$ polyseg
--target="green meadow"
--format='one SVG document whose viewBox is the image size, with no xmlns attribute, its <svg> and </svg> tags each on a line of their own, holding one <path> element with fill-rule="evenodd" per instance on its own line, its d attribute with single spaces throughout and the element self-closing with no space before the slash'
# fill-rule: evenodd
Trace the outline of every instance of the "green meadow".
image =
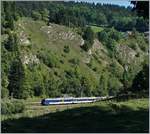
<svg viewBox="0 0 150 134">
<path fill-rule="evenodd" d="M 6 117 L 7 116 L 2 116 L 2 132 L 14 132 L 12 133 L 21 132 L 26 132 L 24 133 L 33 132 L 35 133 L 40 132 L 92 132 L 90 133 L 97 132 L 115 132 L 125 133 L 128 132 L 136 132 L 140 133 L 144 132 L 148 132 L 149 120 L 149 110 L 148 112 L 149 106 L 148 99 L 134 99 L 120 102 L 114 101 L 103 101 L 99 102 L 82 104 L 64 105 L 60 105 L 42 106 L 37 101 L 26 101 L 26 109 L 24 113 L 11 115 Z"/>
</svg>

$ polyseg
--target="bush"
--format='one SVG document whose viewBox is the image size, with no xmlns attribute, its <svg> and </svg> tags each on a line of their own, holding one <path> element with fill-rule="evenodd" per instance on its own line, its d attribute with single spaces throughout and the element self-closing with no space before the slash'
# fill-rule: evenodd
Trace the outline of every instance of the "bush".
<svg viewBox="0 0 150 134">
<path fill-rule="evenodd" d="M 32 18 L 35 20 L 41 20 L 41 18 L 42 18 L 40 13 L 36 11 L 33 11 L 32 14 Z"/>
<path fill-rule="evenodd" d="M 69 60 L 69 62 L 75 65 L 79 65 L 79 59 L 77 59 L 73 58 Z"/>
<path fill-rule="evenodd" d="M 87 51 L 91 48 L 93 44 L 92 44 L 88 41 L 85 40 L 85 42 L 83 46 L 80 47 L 84 50 Z"/>
<path fill-rule="evenodd" d="M 64 60 L 60 60 L 60 63 L 63 64 L 64 64 Z"/>
<path fill-rule="evenodd" d="M 23 102 L 18 100 L 13 100 L 15 101 L 6 100 L 8 101 L 3 101 L 1 104 L 1 114 L 14 114 L 23 112 L 25 110 L 25 106 Z"/>
<path fill-rule="evenodd" d="M 65 53 L 69 53 L 70 51 L 70 50 L 69 46 L 64 45 L 66 46 L 64 46 L 64 51 Z"/>
<path fill-rule="evenodd" d="M 107 28 L 102 31 L 98 33 L 98 37 L 99 41 L 100 41 L 105 45 L 106 43 L 106 46 L 110 47 L 108 46 L 112 43 L 110 42 L 115 42 L 113 41 L 117 42 L 121 39 L 121 35 L 120 32 L 119 32 L 113 28 Z"/>
<path fill-rule="evenodd" d="M 133 92 L 146 91 L 150 90 L 149 89 L 149 65 L 147 64 L 145 65 L 144 65 L 142 70 L 137 74 L 133 80 L 132 87 Z"/>
<path fill-rule="evenodd" d="M 94 39 L 94 33 L 92 29 L 90 28 L 92 27 L 87 27 L 84 32 L 83 37 L 84 40 L 88 41 L 90 41 L 88 42 L 92 44 Z"/>
<path fill-rule="evenodd" d="M 96 72 L 97 71 L 97 67 L 94 67 L 92 70 Z"/>
<path fill-rule="evenodd" d="M 48 52 L 48 54 L 42 52 L 38 54 L 38 58 L 42 60 L 44 64 L 51 68 L 56 67 L 58 67 L 58 58 L 54 53 Z"/>
<path fill-rule="evenodd" d="M 140 49 L 145 52 L 147 50 L 147 46 L 144 44 L 139 44 Z"/>
<path fill-rule="evenodd" d="M 88 51 L 92 46 L 94 42 L 94 33 L 90 27 L 87 27 L 84 32 L 83 36 L 82 36 L 85 41 L 84 45 L 81 47 L 83 50 Z"/>
<path fill-rule="evenodd" d="M 137 48 L 136 43 L 132 42 L 129 44 L 129 47 L 133 49 L 134 50 L 138 49 Z"/>
<path fill-rule="evenodd" d="M 1 97 L 4 98 L 8 97 L 9 93 L 8 89 L 4 87 L 2 87 L 1 93 Z"/>
<path fill-rule="evenodd" d="M 104 31 L 100 31 L 102 32 L 98 32 L 98 37 L 99 41 L 104 42 L 106 42 L 108 39 L 108 34 Z"/>
</svg>

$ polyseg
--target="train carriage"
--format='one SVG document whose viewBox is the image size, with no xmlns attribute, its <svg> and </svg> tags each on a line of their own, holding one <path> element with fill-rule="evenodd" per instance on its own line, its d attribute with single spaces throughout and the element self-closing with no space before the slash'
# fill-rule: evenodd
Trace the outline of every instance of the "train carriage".
<svg viewBox="0 0 150 134">
<path fill-rule="evenodd" d="M 98 100 L 98 97 L 85 97 L 75 98 L 71 97 L 69 98 L 50 98 L 42 99 L 41 104 L 44 105 L 51 105 L 66 104 L 72 104 L 83 103 L 87 103 L 94 102 Z"/>
</svg>

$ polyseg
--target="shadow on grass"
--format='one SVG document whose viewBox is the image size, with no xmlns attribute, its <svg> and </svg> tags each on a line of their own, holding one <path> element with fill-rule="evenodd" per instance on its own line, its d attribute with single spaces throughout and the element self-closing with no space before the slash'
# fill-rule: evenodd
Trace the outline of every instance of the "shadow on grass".
<svg viewBox="0 0 150 134">
<path fill-rule="evenodd" d="M 2 131 L 3 133 L 8 132 L 12 133 L 13 132 L 18 132 L 22 133 L 26 132 L 30 133 L 35 132 L 33 133 L 44 132 L 54 133 L 65 132 L 63 133 L 72 132 L 83 132 L 88 133 L 101 132 L 105 133 L 105 132 L 109 133 L 110 132 L 122 133 L 129 132 L 148 132 L 149 120 L 149 113 L 148 109 L 140 109 L 136 111 L 133 110 L 126 106 L 118 107 L 114 105 L 109 105 L 109 107 L 108 108 L 95 106 L 91 107 L 84 107 L 71 109 L 60 112 L 52 113 L 47 114 L 42 116 L 31 118 L 23 118 L 10 120 L 2 121 Z"/>
</svg>

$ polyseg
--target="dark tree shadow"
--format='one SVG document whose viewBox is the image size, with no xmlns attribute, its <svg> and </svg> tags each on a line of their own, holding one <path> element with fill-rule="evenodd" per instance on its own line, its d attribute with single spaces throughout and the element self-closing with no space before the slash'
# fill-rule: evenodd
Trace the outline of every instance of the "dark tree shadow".
<svg viewBox="0 0 150 134">
<path fill-rule="evenodd" d="M 136 132 L 141 133 L 143 132 L 148 133 L 149 129 L 149 113 L 148 109 L 139 109 L 138 111 L 134 111 L 128 107 L 126 106 L 118 107 L 114 105 L 110 105 L 110 107 L 109 108 L 97 107 L 96 106 L 90 107 L 85 107 L 66 110 L 61 112 L 51 113 L 42 116 L 31 118 L 23 118 L 10 120 L 2 121 L 2 131 L 3 133 L 7 132 L 11 133 L 16 132 L 25 133 L 23 132 L 30 133 L 45 133 L 43 132 L 52 133 L 58 132 L 71 133 L 76 133 L 78 132 L 83 133 L 81 132 L 88 133 L 100 132 L 106 133 L 104 132 L 110 133 L 108 132 L 115 133 L 124 133 L 129 132 L 127 133 Z"/>
</svg>

